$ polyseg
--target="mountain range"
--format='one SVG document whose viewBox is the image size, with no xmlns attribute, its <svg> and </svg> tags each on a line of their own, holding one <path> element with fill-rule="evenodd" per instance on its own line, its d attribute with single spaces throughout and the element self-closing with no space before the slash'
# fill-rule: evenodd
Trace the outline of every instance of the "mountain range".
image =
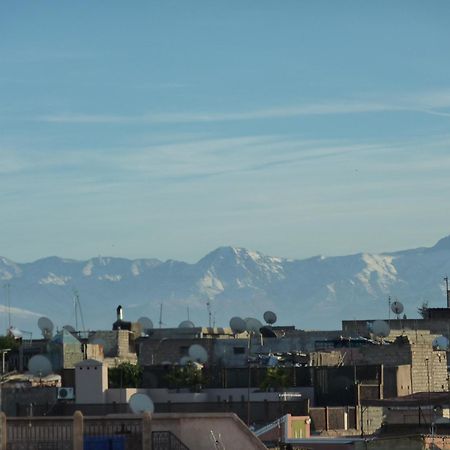
<svg viewBox="0 0 450 450">
<path fill-rule="evenodd" d="M 0 256 L 0 279 L 4 288 L 0 299 L 1 326 L 4 330 L 10 323 L 18 328 L 35 332 L 37 319 L 43 315 L 50 317 L 58 327 L 68 324 L 81 328 L 81 317 L 76 312 L 74 299 L 78 296 L 86 329 L 110 329 L 115 319 L 115 308 L 120 303 L 124 308 L 126 320 L 135 320 L 141 316 L 149 316 L 157 327 L 160 319 L 164 326 L 177 326 L 179 322 L 188 318 L 197 325 L 207 325 L 209 321 L 208 302 L 211 313 L 211 321 L 218 326 L 225 326 L 233 315 L 262 318 L 263 312 L 268 309 L 275 311 L 279 319 L 277 324 L 293 324 L 302 329 L 339 329 L 341 320 L 384 318 L 388 316 L 388 296 L 404 303 L 407 317 L 417 317 L 417 308 L 427 301 L 431 306 L 445 306 L 445 289 L 442 278 L 450 273 L 450 236 L 441 239 L 435 246 L 379 254 L 363 253 L 346 256 L 327 257 L 321 256 L 298 260 L 269 256 L 242 248 L 220 247 L 193 264 L 173 260 L 143 259 L 132 260 L 112 257 L 97 257 L 86 261 L 49 257 L 29 263 L 17 263 Z"/>
</svg>

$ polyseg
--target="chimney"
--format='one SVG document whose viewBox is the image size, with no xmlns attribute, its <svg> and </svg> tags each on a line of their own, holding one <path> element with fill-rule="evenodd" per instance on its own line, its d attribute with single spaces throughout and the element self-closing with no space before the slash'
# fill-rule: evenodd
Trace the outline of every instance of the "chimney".
<svg viewBox="0 0 450 450">
<path fill-rule="evenodd" d="M 116 310 L 117 316 L 117 321 L 122 320 L 123 320 L 123 310 L 121 305 L 119 305 Z"/>
</svg>

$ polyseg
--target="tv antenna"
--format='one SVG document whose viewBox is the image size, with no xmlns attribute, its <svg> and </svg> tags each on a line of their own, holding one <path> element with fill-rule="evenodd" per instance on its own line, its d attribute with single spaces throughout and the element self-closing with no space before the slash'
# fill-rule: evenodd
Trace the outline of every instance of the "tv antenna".
<svg viewBox="0 0 450 450">
<path fill-rule="evenodd" d="M 447 308 L 450 308 L 450 298 L 449 283 L 449 279 L 447 275 L 445 278 L 444 276 L 444 280 L 446 284 L 446 292 L 447 304 Z"/>
<path fill-rule="evenodd" d="M 74 315 L 75 313 L 75 326 L 76 330 L 80 330 L 79 325 L 78 319 L 80 319 L 80 323 L 82 328 L 81 331 L 85 332 L 85 326 L 80 300 L 79 293 L 77 289 L 73 289 Z"/>
<path fill-rule="evenodd" d="M 162 320 L 163 316 L 163 303 L 161 303 L 160 306 L 159 323 L 159 328 L 161 329 L 163 324 Z"/>
<path fill-rule="evenodd" d="M 208 315 L 208 325 L 210 329 L 212 326 L 212 320 L 211 303 L 209 299 L 206 303 Z"/>
<path fill-rule="evenodd" d="M 11 328 L 11 313 L 10 294 L 10 283 L 5 283 L 4 286 L 5 292 L 5 296 L 7 308 L 8 318 L 8 329 Z"/>
</svg>

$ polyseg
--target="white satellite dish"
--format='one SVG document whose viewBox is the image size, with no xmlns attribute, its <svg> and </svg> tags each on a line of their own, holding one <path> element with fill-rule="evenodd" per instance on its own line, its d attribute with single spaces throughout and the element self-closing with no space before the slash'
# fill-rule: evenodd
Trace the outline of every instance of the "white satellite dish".
<svg viewBox="0 0 450 450">
<path fill-rule="evenodd" d="M 192 360 L 201 363 L 206 363 L 208 359 L 208 354 L 205 348 L 200 345 L 196 344 L 194 344 L 189 347 L 188 353 Z"/>
<path fill-rule="evenodd" d="M 263 326 L 261 322 L 258 319 L 249 317 L 251 318 L 248 318 L 244 319 L 246 323 L 246 330 L 250 333 L 252 333 L 258 335 L 260 334 L 260 330 Z"/>
<path fill-rule="evenodd" d="M 404 311 L 404 307 L 402 303 L 399 301 L 394 301 L 393 303 L 392 301 L 391 308 L 392 312 L 398 316 L 400 314 Z"/>
<path fill-rule="evenodd" d="M 432 342 L 432 346 L 434 349 L 441 350 L 448 350 L 449 346 L 449 340 L 444 336 L 437 336 Z"/>
<path fill-rule="evenodd" d="M 65 330 L 71 333 L 75 333 L 76 331 L 74 327 L 70 325 L 64 325 L 63 328 L 63 330 Z"/>
<path fill-rule="evenodd" d="M 266 311 L 263 315 L 263 317 L 266 323 L 270 325 L 272 325 L 277 321 L 277 317 L 275 313 L 271 311 Z"/>
<path fill-rule="evenodd" d="M 23 333 L 19 329 L 14 327 L 10 327 L 8 331 L 9 334 L 15 339 L 19 339 L 23 337 Z"/>
<path fill-rule="evenodd" d="M 191 321 L 189 320 L 184 320 L 186 321 L 182 321 L 179 325 L 178 328 L 195 328 L 195 324 Z"/>
<path fill-rule="evenodd" d="M 390 328 L 387 322 L 381 320 L 377 320 L 372 323 L 372 331 L 374 335 L 381 338 L 389 336 L 390 332 Z"/>
<path fill-rule="evenodd" d="M 45 317 L 40 317 L 38 320 L 38 326 L 40 329 L 44 338 L 49 340 L 52 336 L 53 331 L 54 327 L 53 323 L 49 318 Z"/>
<path fill-rule="evenodd" d="M 231 318 L 229 323 L 232 330 L 235 334 L 241 333 L 245 331 L 246 329 L 246 322 L 240 317 L 235 316 Z"/>
<path fill-rule="evenodd" d="M 154 403 L 148 395 L 139 393 L 134 393 L 130 398 L 129 402 L 129 406 L 133 413 L 137 414 L 141 414 L 145 412 L 154 413 Z"/>
<path fill-rule="evenodd" d="M 146 317 L 140 317 L 137 322 L 141 325 L 142 331 L 145 334 L 149 334 L 149 332 L 152 328 L 153 330 L 153 323 L 150 318 Z"/>
<path fill-rule="evenodd" d="M 38 354 L 34 356 L 29 360 L 28 365 L 29 370 L 33 375 L 41 378 L 46 376 L 52 373 L 52 366 L 50 360 L 46 356 Z"/>
</svg>

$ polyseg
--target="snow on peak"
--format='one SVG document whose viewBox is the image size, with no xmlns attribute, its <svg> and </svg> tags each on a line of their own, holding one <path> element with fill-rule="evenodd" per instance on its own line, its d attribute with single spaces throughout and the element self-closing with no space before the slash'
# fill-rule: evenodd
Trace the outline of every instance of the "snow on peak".
<svg viewBox="0 0 450 450">
<path fill-rule="evenodd" d="M 61 286 L 63 286 L 67 284 L 67 282 L 71 280 L 71 277 L 67 276 L 58 276 L 51 272 L 50 272 L 47 277 L 43 278 L 40 279 L 38 283 L 42 285 L 47 285 L 51 284 Z"/>
</svg>

